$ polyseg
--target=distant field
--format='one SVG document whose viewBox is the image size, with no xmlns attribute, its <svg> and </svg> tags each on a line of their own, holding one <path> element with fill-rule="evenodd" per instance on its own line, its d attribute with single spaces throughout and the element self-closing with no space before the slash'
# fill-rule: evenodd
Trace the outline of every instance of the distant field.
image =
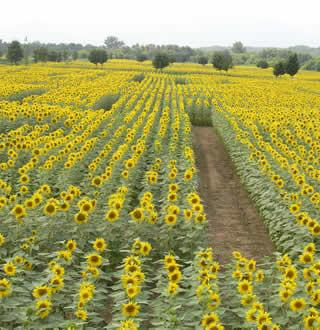
<svg viewBox="0 0 320 330">
<path fill-rule="evenodd" d="M 84 62 L 34 64 L 27 66 L 0 66 L 0 329 L 7 329 L 272 329 L 320 329 L 320 216 L 320 73 L 301 71 L 294 77 L 274 78 L 271 70 L 252 67 L 236 67 L 227 73 L 197 64 L 175 64 L 157 72 L 149 61 L 110 60 L 101 69 Z M 208 140 L 202 145 L 196 143 L 202 138 Z M 221 195 L 213 187 L 218 183 Z M 215 162 L 213 157 L 225 157 Z"/>
</svg>

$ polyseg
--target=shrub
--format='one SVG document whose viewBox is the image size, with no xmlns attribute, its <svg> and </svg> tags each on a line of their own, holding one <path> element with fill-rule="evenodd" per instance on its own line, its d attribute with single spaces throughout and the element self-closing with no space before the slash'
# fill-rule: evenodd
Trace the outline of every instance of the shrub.
<svg viewBox="0 0 320 330">
<path fill-rule="evenodd" d="M 143 81 L 145 77 L 145 75 L 141 73 L 142 74 L 137 74 L 134 76 L 133 77 L 131 80 L 131 81 L 138 82 L 139 82 L 139 83 Z"/>
<path fill-rule="evenodd" d="M 42 94 L 46 93 L 47 90 L 43 89 L 34 89 L 32 90 L 27 90 L 16 93 L 9 96 L 7 98 L 8 101 L 15 101 L 22 102 L 24 98 L 32 96 L 42 95 Z"/>
<path fill-rule="evenodd" d="M 113 104 L 119 99 L 119 95 L 117 94 L 108 94 L 110 95 L 105 95 L 98 99 L 95 103 L 92 108 L 94 110 L 102 109 L 106 110 L 110 110 L 111 109 Z"/>
<path fill-rule="evenodd" d="M 260 68 L 265 69 L 269 67 L 269 65 L 267 61 L 265 60 L 261 60 L 257 62 L 257 67 Z"/>
</svg>

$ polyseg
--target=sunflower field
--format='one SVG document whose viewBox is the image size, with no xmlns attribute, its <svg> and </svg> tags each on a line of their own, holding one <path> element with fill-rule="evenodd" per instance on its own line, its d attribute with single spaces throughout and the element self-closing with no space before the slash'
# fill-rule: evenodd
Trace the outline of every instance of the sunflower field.
<svg viewBox="0 0 320 330">
<path fill-rule="evenodd" d="M 270 71 L 247 67 L 233 69 L 228 75 L 194 64 L 175 64 L 159 73 L 149 63 L 124 60 L 112 60 L 102 69 L 95 69 L 85 62 L 36 64 L 27 66 L 0 66 L 0 329 L 116 329 L 120 330 L 149 329 L 320 329 L 320 120 L 320 74 L 302 72 L 295 78 L 273 79 Z M 208 240 L 206 215 L 198 187 L 198 176 L 192 142 L 192 125 L 212 125 L 222 138 L 246 188 L 255 202 L 277 250 L 274 256 L 256 262 L 235 250 L 231 264 L 221 266 L 215 256 L 215 243 Z"/>
</svg>

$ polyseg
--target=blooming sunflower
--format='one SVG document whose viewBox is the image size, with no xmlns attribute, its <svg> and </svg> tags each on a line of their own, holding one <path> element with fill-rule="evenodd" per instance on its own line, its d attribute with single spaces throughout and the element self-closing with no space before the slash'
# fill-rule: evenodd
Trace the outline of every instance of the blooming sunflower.
<svg viewBox="0 0 320 330">
<path fill-rule="evenodd" d="M 135 302 L 130 301 L 127 303 L 122 305 L 122 312 L 123 316 L 128 317 L 135 317 L 139 314 L 141 307 Z"/>
</svg>

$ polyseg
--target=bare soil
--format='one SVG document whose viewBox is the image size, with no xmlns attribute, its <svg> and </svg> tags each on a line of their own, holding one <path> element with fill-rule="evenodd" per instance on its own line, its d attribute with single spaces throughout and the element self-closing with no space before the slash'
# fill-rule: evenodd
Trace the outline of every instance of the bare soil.
<svg viewBox="0 0 320 330">
<path fill-rule="evenodd" d="M 232 257 L 232 252 L 236 250 L 240 251 L 244 256 L 258 260 L 265 256 L 271 255 L 274 248 L 265 226 L 248 194 L 241 183 L 229 156 L 222 141 L 212 127 L 193 127 L 193 141 L 197 165 L 200 177 L 200 193 L 204 204 L 209 226 L 208 239 L 213 248 L 215 257 L 223 264 L 229 262 Z"/>
</svg>

